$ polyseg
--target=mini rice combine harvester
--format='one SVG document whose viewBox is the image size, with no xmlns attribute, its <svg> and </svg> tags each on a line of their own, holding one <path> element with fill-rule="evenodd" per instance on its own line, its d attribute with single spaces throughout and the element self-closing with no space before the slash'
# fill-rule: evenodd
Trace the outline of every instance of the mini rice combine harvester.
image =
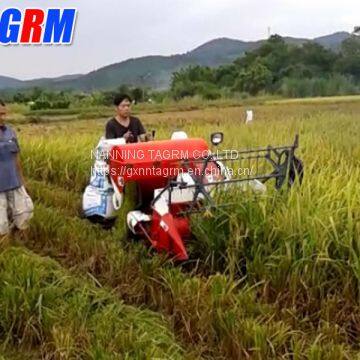
<svg viewBox="0 0 360 360">
<path fill-rule="evenodd" d="M 88 204 L 94 202 L 94 192 L 99 186 L 99 181 L 93 180 L 97 178 L 94 174 L 92 180 L 84 195 L 83 204 L 86 216 L 102 216 L 109 219 L 115 215 L 115 211 L 121 208 L 127 184 L 136 181 L 139 205 L 127 214 L 127 224 L 132 233 L 148 240 L 152 248 L 165 253 L 177 260 L 187 260 L 186 240 L 191 236 L 189 213 L 212 209 L 223 205 L 218 205 L 214 198 L 217 189 L 236 185 L 243 189 L 250 189 L 257 192 L 266 192 L 266 182 L 273 180 L 276 189 L 280 189 L 284 186 L 292 186 L 297 179 L 301 183 L 303 175 L 303 164 L 294 154 L 299 145 L 297 136 L 292 144 L 287 146 L 271 146 L 243 150 L 221 151 L 217 150 L 211 151 L 206 141 L 200 138 L 189 138 L 185 132 L 174 132 L 170 140 L 153 140 L 145 142 L 125 143 L 125 139 L 101 140 L 98 146 L 106 150 L 108 159 L 104 161 L 104 156 L 97 157 L 95 168 L 105 170 L 107 175 L 103 178 L 102 188 L 106 182 L 107 196 L 103 197 L 103 205 L 99 213 L 100 201 L 95 207 Z M 215 148 L 223 139 L 223 133 L 213 133 L 210 139 Z"/>
</svg>

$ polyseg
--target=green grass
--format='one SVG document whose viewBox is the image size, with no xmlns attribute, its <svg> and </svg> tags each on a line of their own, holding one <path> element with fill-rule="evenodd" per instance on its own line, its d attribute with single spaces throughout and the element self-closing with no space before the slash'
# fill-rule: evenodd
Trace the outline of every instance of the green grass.
<svg viewBox="0 0 360 360">
<path fill-rule="evenodd" d="M 245 107 L 208 107 L 201 110 L 155 113 L 141 116 L 147 127 L 157 129 L 157 138 L 167 138 L 174 129 L 184 129 L 192 136 L 209 137 L 211 132 L 221 130 L 225 133 L 224 149 L 235 149 L 261 145 L 291 143 L 296 133 L 300 134 L 299 156 L 305 163 L 304 184 L 277 194 L 270 188 L 267 195 L 260 197 L 241 192 L 227 193 L 222 201 L 228 198 L 236 202 L 236 206 L 214 212 L 211 217 L 196 216 L 192 218 L 195 239 L 188 246 L 197 262 L 183 266 L 175 266 L 164 258 L 152 255 L 144 245 L 126 240 L 124 214 L 134 206 L 129 198 L 115 229 L 107 231 L 78 218 L 82 191 L 89 180 L 91 161 L 90 152 L 103 131 L 104 120 L 95 120 L 24 125 L 19 127 L 23 162 L 30 192 L 36 203 L 35 215 L 27 236 L 16 240 L 40 256 L 56 259 L 66 270 L 61 269 L 77 281 L 80 287 L 90 279 L 117 302 L 122 300 L 129 306 L 146 310 L 159 313 L 188 358 L 224 359 L 229 358 L 273 359 L 359 359 L 360 324 L 360 247 L 360 121 L 360 102 L 336 99 L 322 102 L 314 101 L 279 103 L 272 105 L 250 105 L 255 113 L 255 122 L 248 127 L 243 123 Z M 62 346 L 69 351 L 73 348 L 70 342 Z M 106 327 L 101 330 L 105 334 L 111 330 Z M 38 257 L 28 252 L 28 258 Z M 48 339 L 39 341 L 46 344 Z"/>
<path fill-rule="evenodd" d="M 286 99 L 266 100 L 265 103 L 267 105 L 272 105 L 277 104 L 281 105 L 290 104 L 328 104 L 354 102 L 359 102 L 360 98 L 360 95 L 347 95 L 345 96 L 336 96 L 322 97 L 306 98 Z"/>
<path fill-rule="evenodd" d="M 61 358 L 136 358 L 140 359 L 167 358 L 182 358 L 182 350 L 175 341 L 162 318 L 146 310 L 141 310 L 125 305 L 105 289 L 101 289 L 87 279 L 75 278 L 61 268 L 52 260 L 38 257 L 22 249 L 10 248 L 0 253 L 0 333 L 7 343 L 12 345 L 26 343 L 34 347 L 41 346 L 42 351 L 50 357 Z"/>
</svg>

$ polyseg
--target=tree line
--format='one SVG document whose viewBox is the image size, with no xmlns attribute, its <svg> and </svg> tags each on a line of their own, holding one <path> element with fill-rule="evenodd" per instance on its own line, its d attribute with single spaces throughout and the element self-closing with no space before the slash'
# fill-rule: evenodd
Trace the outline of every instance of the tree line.
<svg viewBox="0 0 360 360">
<path fill-rule="evenodd" d="M 149 88 L 134 87 L 126 85 L 120 85 L 119 87 L 113 90 L 103 91 L 95 91 L 91 93 L 82 92 L 71 90 L 67 90 L 57 91 L 40 87 L 36 87 L 25 89 L 7 91 L 9 90 L 0 91 L 0 97 L 9 102 L 29 105 L 30 110 L 66 109 L 67 109 L 71 106 L 109 106 L 113 104 L 113 100 L 116 94 L 121 93 L 126 93 L 136 102 L 142 102 L 147 101 L 152 98 L 152 93 Z"/>
<path fill-rule="evenodd" d="M 247 53 L 230 64 L 214 68 L 198 66 L 191 66 L 174 73 L 171 82 L 171 92 L 174 98 L 179 99 L 199 95 L 207 99 L 215 99 L 222 96 L 230 96 L 236 93 L 248 94 L 253 96 L 261 93 L 278 94 L 289 97 L 326 96 L 358 93 L 360 88 L 360 38 L 353 36 L 343 42 L 339 51 L 332 51 L 314 42 L 307 42 L 299 46 L 286 43 L 284 39 L 278 35 L 272 36 L 257 49 Z"/>
<path fill-rule="evenodd" d="M 7 101 L 12 102 L 29 104 L 31 110 L 55 109 L 66 109 L 72 106 L 111 106 L 115 94 L 120 92 L 129 94 L 136 102 L 162 102 L 168 99 L 179 100 L 186 97 L 198 96 L 207 100 L 213 100 L 221 97 L 226 98 L 237 96 L 245 97 L 263 94 L 275 94 L 285 97 L 302 97 L 344 95 L 360 93 L 360 37 L 353 36 L 344 41 L 338 51 L 333 51 L 313 42 L 307 42 L 299 46 L 287 43 L 280 35 L 273 35 L 257 49 L 246 53 L 230 64 L 213 68 L 202 66 L 192 66 L 179 70 L 172 75 L 170 87 L 167 91 L 158 91 L 147 88 L 137 87 L 122 84 L 116 89 L 105 91 L 95 91 L 91 93 L 80 92 L 71 90 L 57 91 L 38 87 L 19 90 L 1 91 L 0 96 Z"/>
</svg>

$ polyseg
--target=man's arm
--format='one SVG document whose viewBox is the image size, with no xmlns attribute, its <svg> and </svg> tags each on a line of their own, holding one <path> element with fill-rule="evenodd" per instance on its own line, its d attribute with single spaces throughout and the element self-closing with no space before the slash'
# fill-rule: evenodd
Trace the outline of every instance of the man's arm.
<svg viewBox="0 0 360 360">
<path fill-rule="evenodd" d="M 105 138 L 108 139 L 115 139 L 116 137 L 116 133 L 114 128 L 110 122 L 109 121 L 106 125 L 105 134 Z"/>
</svg>

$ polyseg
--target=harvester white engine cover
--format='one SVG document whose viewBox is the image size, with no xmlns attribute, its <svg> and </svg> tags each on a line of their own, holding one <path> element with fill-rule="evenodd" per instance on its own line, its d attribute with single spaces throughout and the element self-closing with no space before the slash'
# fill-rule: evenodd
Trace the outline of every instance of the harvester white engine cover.
<svg viewBox="0 0 360 360">
<path fill-rule="evenodd" d="M 107 161 L 107 156 L 112 146 L 124 143 L 125 139 L 118 139 L 108 140 L 101 138 L 93 154 L 95 157 L 95 162 L 91 172 L 90 184 L 86 188 L 83 197 L 82 205 L 84 214 L 86 217 L 99 216 L 105 219 L 111 219 L 116 217 L 116 211 L 122 206 L 122 194 L 115 193 L 114 186 L 109 179 L 109 167 Z"/>
</svg>

